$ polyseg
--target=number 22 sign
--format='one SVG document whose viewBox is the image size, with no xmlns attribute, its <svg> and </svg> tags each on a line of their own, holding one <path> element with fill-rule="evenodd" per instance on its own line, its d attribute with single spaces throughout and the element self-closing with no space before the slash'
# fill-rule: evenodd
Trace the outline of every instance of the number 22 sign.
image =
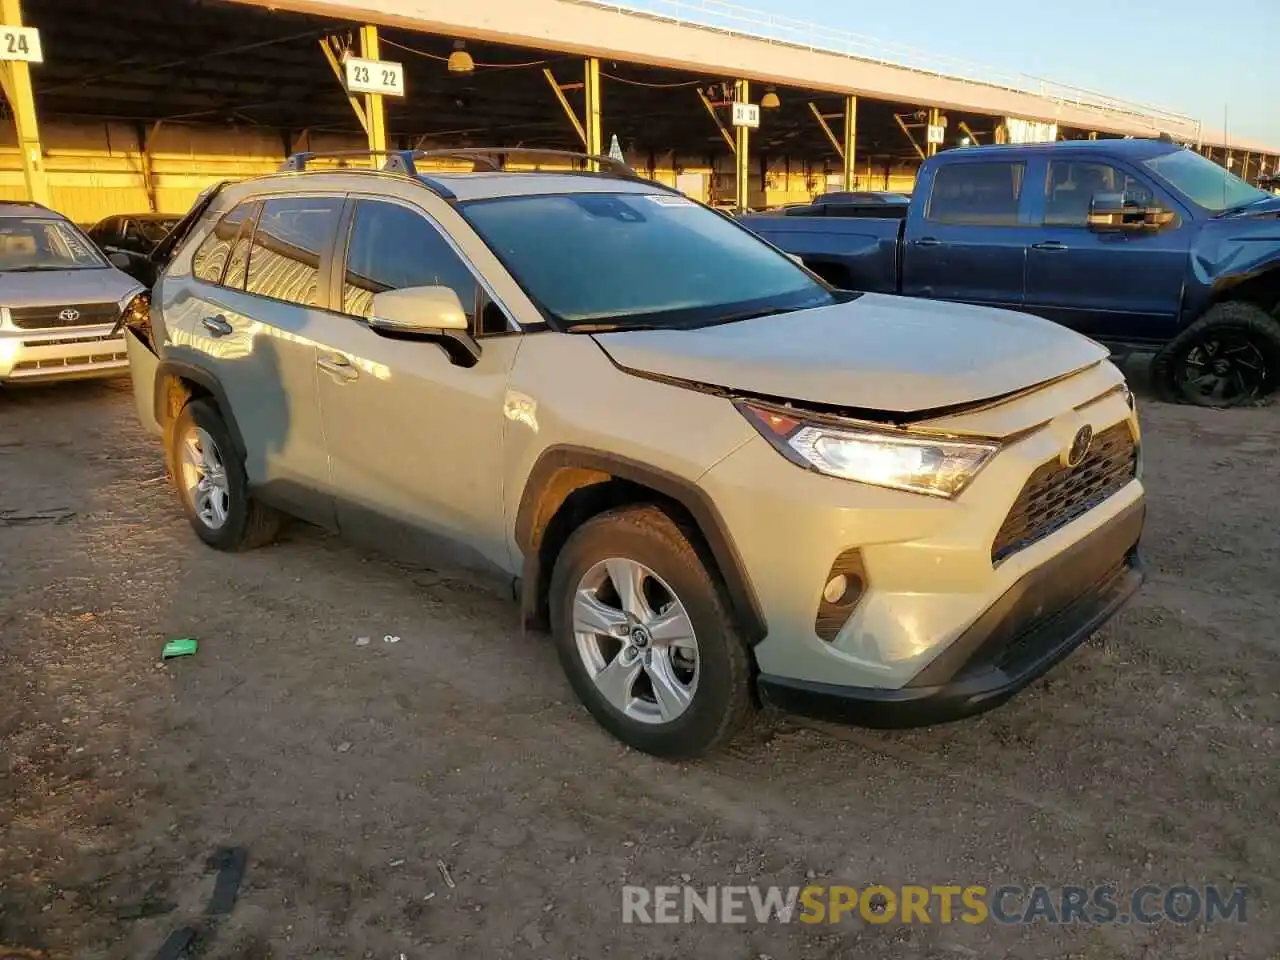
<svg viewBox="0 0 1280 960">
<path fill-rule="evenodd" d="M 400 96 L 405 96 L 403 65 L 399 63 L 350 57 L 345 62 L 345 79 L 348 92 Z"/>
<path fill-rule="evenodd" d="M 23 61 L 37 63 L 43 63 L 43 57 L 39 34 L 37 28 L 9 26 L 0 26 L 0 61 Z"/>
</svg>

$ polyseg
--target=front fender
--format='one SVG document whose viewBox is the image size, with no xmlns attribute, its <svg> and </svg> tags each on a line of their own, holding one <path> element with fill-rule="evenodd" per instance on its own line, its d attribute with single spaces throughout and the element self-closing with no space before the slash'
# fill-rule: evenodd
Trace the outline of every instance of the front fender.
<svg viewBox="0 0 1280 960">
<path fill-rule="evenodd" d="M 1280 301 L 1280 220 L 1271 216 L 1208 222 L 1198 236 L 1192 250 L 1191 264 L 1193 284 L 1188 289 L 1188 315 L 1192 320 L 1211 304 L 1234 298 L 1268 301 L 1261 304 L 1272 311 Z"/>
</svg>

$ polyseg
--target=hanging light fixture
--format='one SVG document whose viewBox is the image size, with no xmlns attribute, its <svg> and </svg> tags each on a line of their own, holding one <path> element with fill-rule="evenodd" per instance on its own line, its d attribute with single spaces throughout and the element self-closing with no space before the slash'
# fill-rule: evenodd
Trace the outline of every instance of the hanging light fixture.
<svg viewBox="0 0 1280 960">
<path fill-rule="evenodd" d="M 472 56 L 467 52 L 463 41 L 457 40 L 454 44 L 454 49 L 447 60 L 447 68 L 450 73 L 465 74 L 474 72 L 475 66 Z"/>
<path fill-rule="evenodd" d="M 774 87 L 768 87 L 760 102 L 761 109 L 776 109 L 780 107 L 780 99 Z"/>
</svg>

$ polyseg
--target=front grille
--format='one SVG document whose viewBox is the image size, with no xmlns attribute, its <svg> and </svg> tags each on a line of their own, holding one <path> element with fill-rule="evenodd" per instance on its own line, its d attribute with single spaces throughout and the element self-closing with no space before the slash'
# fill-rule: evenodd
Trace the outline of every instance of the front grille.
<svg viewBox="0 0 1280 960">
<path fill-rule="evenodd" d="M 1031 474 L 1006 518 L 992 545 L 991 556 L 993 565 L 1037 542 L 1093 508 L 1128 484 L 1136 476 L 1137 454 L 1135 442 L 1127 422 L 1120 422 L 1097 435 L 1083 461 L 1075 468 L 1063 466 L 1057 458 L 1045 462 Z"/>
<path fill-rule="evenodd" d="M 13 368 L 13 372 L 47 370 L 96 364 L 105 364 L 128 360 L 127 352 L 116 352 L 114 353 L 90 354 L 49 359 L 18 362 Z"/>
<path fill-rule="evenodd" d="M 31 307 L 11 307 L 10 313 L 13 324 L 20 329 L 43 329 L 86 326 L 98 324 L 114 323 L 119 317 L 120 309 L 118 305 L 113 303 L 77 304 Z"/>
</svg>

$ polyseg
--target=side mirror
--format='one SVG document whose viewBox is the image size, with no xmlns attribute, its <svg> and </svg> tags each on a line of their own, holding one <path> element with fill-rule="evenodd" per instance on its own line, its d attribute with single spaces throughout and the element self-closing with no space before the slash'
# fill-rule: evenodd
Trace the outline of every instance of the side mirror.
<svg viewBox="0 0 1280 960">
<path fill-rule="evenodd" d="M 1143 206 L 1132 200 L 1128 193 L 1096 193 L 1091 200 L 1088 218 L 1089 229 L 1100 232 L 1135 231 L 1155 231 L 1173 223 L 1176 218 L 1174 212 L 1155 205 Z"/>
<path fill-rule="evenodd" d="M 377 334 L 393 339 L 433 342 L 439 344 L 454 364 L 467 367 L 473 366 L 480 357 L 480 346 L 470 334 L 467 316 L 457 295 L 451 288 L 440 286 L 421 286 L 385 291 L 373 296 L 368 326 Z"/>
<path fill-rule="evenodd" d="M 118 269 L 127 271 L 132 265 L 133 262 L 131 257 L 124 253 L 119 251 L 114 251 L 108 254 L 108 260 L 112 265 Z"/>
</svg>

